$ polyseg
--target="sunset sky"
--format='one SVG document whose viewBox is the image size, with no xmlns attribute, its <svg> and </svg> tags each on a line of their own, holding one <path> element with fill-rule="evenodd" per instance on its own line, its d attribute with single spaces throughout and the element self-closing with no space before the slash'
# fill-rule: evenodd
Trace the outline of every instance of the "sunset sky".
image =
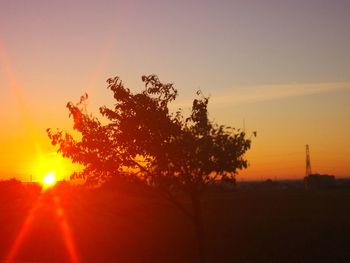
<svg viewBox="0 0 350 263">
<path fill-rule="evenodd" d="M 249 169 L 241 173 L 240 180 L 262 179 L 303 178 L 305 171 L 305 145 L 310 144 L 312 171 L 333 174 L 339 177 L 350 176 L 350 0 L 242 0 L 220 1 L 67 1 L 33 1 L 0 0 L 0 179 L 15 177 L 28 181 L 31 174 L 37 181 L 42 173 L 58 170 L 60 178 L 67 177 L 73 168 L 68 161 L 58 158 L 46 134 L 46 128 L 58 128 L 71 131 L 72 122 L 65 107 L 68 101 L 76 102 L 85 91 L 90 95 L 88 110 L 96 113 L 99 106 L 113 104 L 111 92 L 106 89 L 106 78 L 119 75 L 130 89 L 136 91 L 142 88 L 141 75 L 157 74 L 163 82 L 173 82 L 180 95 L 172 107 L 189 109 L 197 88 L 210 97 L 209 111 L 211 120 L 242 129 L 244 122 L 247 133 L 258 131 L 258 137 L 253 139 L 252 148 L 247 156 L 250 163 Z"/>
</svg>

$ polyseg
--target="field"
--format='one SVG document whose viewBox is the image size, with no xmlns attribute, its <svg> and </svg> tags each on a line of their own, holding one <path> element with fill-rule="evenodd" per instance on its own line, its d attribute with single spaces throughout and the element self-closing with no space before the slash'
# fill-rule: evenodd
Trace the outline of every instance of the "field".
<svg viewBox="0 0 350 263">
<path fill-rule="evenodd" d="M 192 262 L 196 262 L 197 257 L 192 223 L 179 211 L 163 200 L 142 188 L 119 186 L 114 188 L 94 189 L 89 190 L 62 185 L 43 194 L 36 186 L 26 185 L 13 182 L 0 184 L 0 261 L 6 259 L 13 247 L 17 246 L 13 255 L 14 262 Z M 350 262 L 350 190 L 346 188 L 307 192 L 302 189 L 264 189 L 248 188 L 230 192 L 213 192 L 204 198 L 203 207 L 205 257 L 207 262 Z"/>
</svg>

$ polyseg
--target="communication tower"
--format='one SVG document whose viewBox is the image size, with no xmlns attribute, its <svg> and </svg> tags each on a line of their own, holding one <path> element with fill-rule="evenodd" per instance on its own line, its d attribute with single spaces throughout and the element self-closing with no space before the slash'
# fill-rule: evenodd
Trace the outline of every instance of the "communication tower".
<svg viewBox="0 0 350 263">
<path fill-rule="evenodd" d="M 310 153 L 309 149 L 309 145 L 306 145 L 306 176 L 308 176 L 312 174 L 311 168 Z"/>
</svg>

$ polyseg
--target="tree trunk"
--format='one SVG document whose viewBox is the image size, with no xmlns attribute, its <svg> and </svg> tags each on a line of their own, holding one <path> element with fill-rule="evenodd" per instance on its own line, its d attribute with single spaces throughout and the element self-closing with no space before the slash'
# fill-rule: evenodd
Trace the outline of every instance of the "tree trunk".
<svg viewBox="0 0 350 263">
<path fill-rule="evenodd" d="M 198 252 L 198 262 L 203 263 L 204 261 L 204 253 L 203 238 L 203 234 L 202 215 L 201 199 L 197 196 L 192 196 L 193 210 L 193 219 L 195 234 Z"/>
</svg>

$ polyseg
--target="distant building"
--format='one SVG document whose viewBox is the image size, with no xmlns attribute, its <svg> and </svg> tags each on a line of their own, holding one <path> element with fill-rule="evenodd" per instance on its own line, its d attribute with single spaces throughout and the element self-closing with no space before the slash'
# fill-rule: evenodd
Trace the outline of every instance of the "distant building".
<svg viewBox="0 0 350 263">
<path fill-rule="evenodd" d="M 304 179 L 305 189 L 309 190 L 324 189 L 331 188 L 335 186 L 335 176 L 331 175 L 311 174 L 309 175 L 304 177 Z"/>
</svg>

